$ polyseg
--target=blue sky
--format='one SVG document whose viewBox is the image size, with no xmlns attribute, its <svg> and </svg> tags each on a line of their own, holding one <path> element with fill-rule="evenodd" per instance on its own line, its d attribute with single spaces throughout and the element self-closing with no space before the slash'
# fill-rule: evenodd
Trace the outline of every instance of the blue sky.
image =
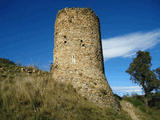
<svg viewBox="0 0 160 120">
<path fill-rule="evenodd" d="M 127 92 L 136 91 L 134 92 L 140 91 L 138 87 L 129 80 L 129 75 L 125 71 L 135 56 L 136 51 L 141 50 L 146 50 L 150 52 L 152 57 L 152 69 L 160 66 L 160 23 L 160 0 L 33 0 L 0 0 L 0 57 L 7 58 L 17 63 L 21 63 L 23 65 L 35 65 L 44 70 L 49 70 L 50 65 L 53 60 L 54 28 L 54 24 L 57 12 L 61 9 L 67 7 L 89 7 L 94 10 L 96 14 L 99 17 L 101 26 L 101 32 L 103 47 L 104 59 L 106 76 L 108 81 L 115 92 L 120 91 L 124 92 L 124 89 L 131 89 Z"/>
</svg>

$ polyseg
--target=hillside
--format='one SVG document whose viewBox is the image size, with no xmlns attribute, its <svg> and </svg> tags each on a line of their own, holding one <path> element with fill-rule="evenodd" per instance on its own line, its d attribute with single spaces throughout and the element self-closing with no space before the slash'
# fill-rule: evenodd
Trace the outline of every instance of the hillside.
<svg viewBox="0 0 160 120">
<path fill-rule="evenodd" d="M 121 103 L 122 107 L 122 111 L 116 111 L 112 108 L 108 109 L 99 107 L 93 103 L 92 103 L 85 98 L 78 94 L 76 90 L 72 86 L 68 84 L 63 84 L 59 82 L 54 81 L 51 77 L 51 73 L 40 70 L 36 67 L 26 67 L 19 65 L 17 65 L 13 62 L 6 59 L 0 58 L 0 120 L 130 120 L 132 119 L 136 120 L 141 119 L 149 120 L 153 119 L 154 120 L 158 120 L 158 113 L 157 115 L 158 110 L 149 109 L 149 112 L 143 111 L 137 106 L 132 105 L 133 101 L 132 102 L 130 98 L 126 97 L 122 99 L 118 99 Z"/>
</svg>

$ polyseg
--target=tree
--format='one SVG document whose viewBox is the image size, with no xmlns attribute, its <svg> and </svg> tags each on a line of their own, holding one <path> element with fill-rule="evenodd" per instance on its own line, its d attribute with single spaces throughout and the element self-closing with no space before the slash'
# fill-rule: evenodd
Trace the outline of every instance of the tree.
<svg viewBox="0 0 160 120">
<path fill-rule="evenodd" d="M 156 86 L 157 84 L 156 92 L 160 92 L 160 67 L 159 67 L 154 70 L 152 71 L 156 74 L 157 78 L 157 81 Z"/>
<path fill-rule="evenodd" d="M 154 71 L 157 76 L 157 77 L 160 81 L 160 67 L 159 67 L 154 70 Z"/>
<path fill-rule="evenodd" d="M 130 65 L 127 71 L 126 69 L 126 72 L 130 74 L 130 79 L 135 83 L 141 86 L 142 86 L 143 89 L 145 94 L 145 104 L 148 105 L 148 99 L 150 95 L 151 92 L 157 88 L 156 81 L 157 83 L 157 79 L 156 76 L 154 72 L 150 70 L 152 64 L 151 63 L 151 57 L 149 52 L 138 51 L 137 53 L 137 57 L 133 59 L 133 61 Z"/>
</svg>

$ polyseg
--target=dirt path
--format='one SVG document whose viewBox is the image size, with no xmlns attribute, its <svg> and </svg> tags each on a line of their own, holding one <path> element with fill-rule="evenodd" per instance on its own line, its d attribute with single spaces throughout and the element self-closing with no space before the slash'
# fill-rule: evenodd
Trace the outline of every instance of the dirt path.
<svg viewBox="0 0 160 120">
<path fill-rule="evenodd" d="M 121 105 L 123 110 L 127 112 L 132 119 L 133 120 L 141 120 L 139 119 L 138 118 L 135 113 L 135 109 L 133 105 L 130 103 L 124 100 L 123 99 L 120 103 Z"/>
</svg>

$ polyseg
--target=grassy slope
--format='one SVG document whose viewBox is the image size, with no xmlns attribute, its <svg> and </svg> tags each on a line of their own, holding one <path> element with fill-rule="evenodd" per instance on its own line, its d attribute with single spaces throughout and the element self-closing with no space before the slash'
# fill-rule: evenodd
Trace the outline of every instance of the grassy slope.
<svg viewBox="0 0 160 120">
<path fill-rule="evenodd" d="M 146 107 L 143 101 L 144 101 L 143 98 L 144 100 L 143 96 L 134 95 L 130 97 L 125 96 L 124 95 L 123 100 L 127 101 L 133 104 L 133 106 L 137 109 L 136 111 L 137 117 L 138 115 L 140 119 L 145 120 L 160 120 L 160 112 L 159 105 L 160 107 L 159 102 L 158 100 L 158 105 L 156 105 L 152 107 Z"/>
<path fill-rule="evenodd" d="M 28 67 L 18 66 L 12 62 L 8 60 L 0 58 L 0 120 L 118 120 L 130 120 L 130 118 L 125 111 L 121 111 L 117 112 L 112 109 L 100 108 L 94 104 L 90 102 L 85 98 L 79 95 L 76 91 L 71 85 L 63 84 L 53 80 L 50 76 L 50 73 L 39 70 L 34 67 Z M 141 120 L 160 120 L 160 109 L 154 108 L 145 107 L 143 102 L 143 97 L 135 95 L 136 96 L 128 97 L 126 96 L 122 98 L 121 103 L 124 104 L 123 108 L 129 110 L 131 114 L 134 110 L 134 114 Z M 127 101 L 133 104 L 133 106 L 126 102 Z M 158 101 L 156 106 L 160 106 Z"/>
<path fill-rule="evenodd" d="M 29 67 L 25 67 L 25 70 L 23 70 L 22 66 L 18 66 L 14 64 L 14 63 L 4 59 L 0 59 L 0 119 L 5 120 L 115 120 L 130 120 L 129 116 L 123 111 L 116 112 L 112 109 L 100 108 L 94 104 L 90 102 L 85 98 L 79 95 L 74 88 L 70 85 L 59 83 L 55 81 L 50 77 L 50 73 L 41 71 L 36 68 Z"/>
</svg>

